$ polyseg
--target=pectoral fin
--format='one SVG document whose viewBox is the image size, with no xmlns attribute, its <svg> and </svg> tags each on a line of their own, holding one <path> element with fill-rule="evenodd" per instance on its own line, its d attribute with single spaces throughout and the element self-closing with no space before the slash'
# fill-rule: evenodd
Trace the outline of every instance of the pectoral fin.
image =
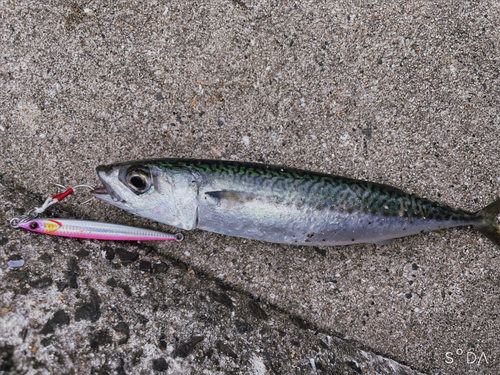
<svg viewBox="0 0 500 375">
<path fill-rule="evenodd" d="M 226 190 L 221 191 L 217 191 L 205 192 L 206 197 L 211 200 L 218 206 L 224 205 L 233 206 L 238 205 L 253 201 L 255 197 L 253 194 L 245 192 Z"/>
</svg>

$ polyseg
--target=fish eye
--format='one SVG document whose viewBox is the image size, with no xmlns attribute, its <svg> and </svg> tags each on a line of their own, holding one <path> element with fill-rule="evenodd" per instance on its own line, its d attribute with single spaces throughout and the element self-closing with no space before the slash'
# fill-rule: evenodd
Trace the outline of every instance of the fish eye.
<svg viewBox="0 0 500 375">
<path fill-rule="evenodd" d="M 142 171 L 135 170 L 128 173 L 126 179 L 128 186 L 134 191 L 138 193 L 143 193 L 149 190 L 151 186 L 150 177 Z"/>
<path fill-rule="evenodd" d="M 130 182 L 131 186 L 135 187 L 136 189 L 141 190 L 145 188 L 146 184 L 146 183 L 145 179 L 141 176 L 134 176 L 130 178 Z"/>
<path fill-rule="evenodd" d="M 38 226 L 39 226 L 37 222 L 33 222 L 29 224 L 29 228 L 34 230 L 38 228 Z"/>
</svg>

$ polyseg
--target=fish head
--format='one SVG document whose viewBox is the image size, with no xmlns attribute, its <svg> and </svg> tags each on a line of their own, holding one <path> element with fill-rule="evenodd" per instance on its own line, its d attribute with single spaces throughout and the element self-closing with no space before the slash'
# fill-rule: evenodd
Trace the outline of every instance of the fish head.
<svg viewBox="0 0 500 375">
<path fill-rule="evenodd" d="M 196 214 L 198 202 L 198 190 L 196 182 L 188 169 L 174 169 L 162 166 L 154 161 L 143 161 L 99 166 L 96 170 L 104 186 L 93 190 L 92 193 L 96 198 L 125 210 L 133 214 L 184 229 L 192 229 L 196 227 Z"/>
</svg>

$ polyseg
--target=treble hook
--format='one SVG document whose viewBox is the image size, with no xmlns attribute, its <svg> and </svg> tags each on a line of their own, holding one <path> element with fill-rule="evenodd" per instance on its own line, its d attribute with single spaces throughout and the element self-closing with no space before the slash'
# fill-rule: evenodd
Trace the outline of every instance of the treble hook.
<svg viewBox="0 0 500 375">
<path fill-rule="evenodd" d="M 42 213 L 50 206 L 60 201 L 68 196 L 73 193 L 75 188 L 85 187 L 90 189 L 94 189 L 88 185 L 81 184 L 68 189 L 63 192 L 47 198 L 44 203 L 41 207 L 31 209 L 23 215 L 17 218 L 13 218 L 9 221 L 11 226 L 16 229 L 21 223 L 32 220 Z M 56 183 L 52 184 L 66 189 L 66 187 Z"/>
</svg>

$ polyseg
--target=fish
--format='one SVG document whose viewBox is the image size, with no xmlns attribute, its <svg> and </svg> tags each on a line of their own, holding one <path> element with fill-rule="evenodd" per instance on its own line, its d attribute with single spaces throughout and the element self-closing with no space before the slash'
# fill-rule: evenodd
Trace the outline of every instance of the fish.
<svg viewBox="0 0 500 375">
<path fill-rule="evenodd" d="M 152 230 L 110 223 L 72 219 L 48 218 L 37 218 L 17 223 L 18 227 L 34 232 L 58 236 L 80 238 L 106 240 L 141 241 L 158 240 L 174 240 L 178 242 L 183 240 L 184 236 L 180 233 L 174 234 L 170 234 Z"/>
<path fill-rule="evenodd" d="M 90 192 L 98 199 L 136 215 L 186 230 L 200 229 L 221 234 L 275 243 L 298 245 L 331 246 L 365 243 L 378 244 L 390 244 L 394 239 L 440 229 L 464 226 L 473 226 L 500 247 L 500 229 L 497 217 L 500 212 L 500 198 L 476 213 L 450 207 L 387 185 L 281 166 L 221 160 L 178 159 L 170 158 L 127 162 L 100 166 L 95 169 L 103 185 Z"/>
</svg>

